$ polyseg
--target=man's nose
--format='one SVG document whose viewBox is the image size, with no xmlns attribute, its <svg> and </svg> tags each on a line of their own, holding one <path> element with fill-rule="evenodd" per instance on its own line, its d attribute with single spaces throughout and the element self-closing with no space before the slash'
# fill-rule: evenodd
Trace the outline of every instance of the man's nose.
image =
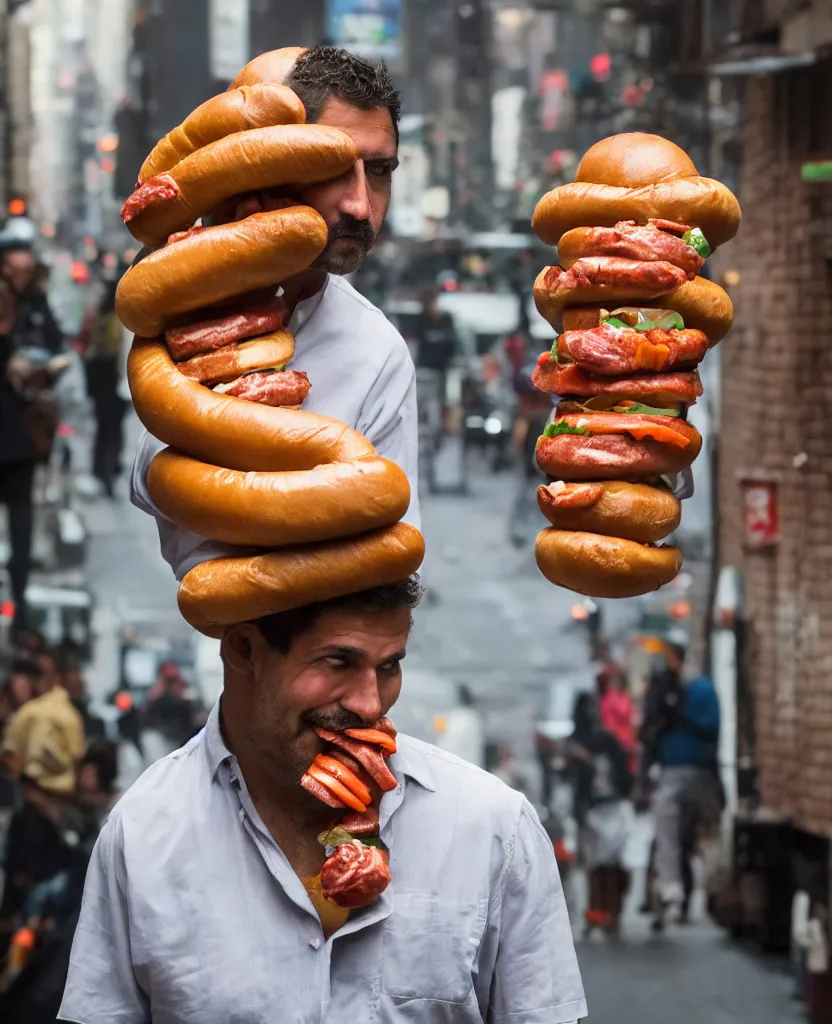
<svg viewBox="0 0 832 1024">
<path fill-rule="evenodd" d="M 354 167 L 350 175 L 349 184 L 342 196 L 338 206 L 340 213 L 351 216 L 357 220 L 369 220 L 371 212 L 370 194 L 369 185 L 365 171 L 363 161 L 359 160 Z"/>
<path fill-rule="evenodd" d="M 349 688 L 340 701 L 341 706 L 359 716 L 366 725 L 374 724 L 381 716 L 382 708 L 377 676 L 375 670 L 369 669 L 356 675 L 351 679 Z"/>
</svg>

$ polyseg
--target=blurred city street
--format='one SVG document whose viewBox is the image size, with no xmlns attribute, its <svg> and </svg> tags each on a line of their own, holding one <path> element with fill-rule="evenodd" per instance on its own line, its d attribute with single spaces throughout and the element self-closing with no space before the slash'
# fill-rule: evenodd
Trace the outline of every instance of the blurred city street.
<svg viewBox="0 0 832 1024">
<path fill-rule="evenodd" d="M 571 1024 L 584 1010 L 569 934 L 575 943 L 592 1024 L 830 1024 L 832 1017 L 832 468 L 828 416 L 832 384 L 832 6 L 830 0 L 8 0 L 0 3 L 0 1024 L 169 1024 L 415 1022 Z M 136 451 L 139 499 L 170 517 L 162 527 L 130 502 Z M 568 923 L 553 878 L 562 875 Z"/>
</svg>

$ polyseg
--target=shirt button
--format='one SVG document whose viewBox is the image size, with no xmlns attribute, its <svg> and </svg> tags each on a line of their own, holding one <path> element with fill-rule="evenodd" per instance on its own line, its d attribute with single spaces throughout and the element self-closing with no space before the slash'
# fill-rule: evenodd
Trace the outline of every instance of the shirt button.
<svg viewBox="0 0 832 1024">
<path fill-rule="evenodd" d="M 316 937 L 311 940 L 310 944 L 316 951 L 321 947 L 322 941 L 320 937 Z"/>
</svg>

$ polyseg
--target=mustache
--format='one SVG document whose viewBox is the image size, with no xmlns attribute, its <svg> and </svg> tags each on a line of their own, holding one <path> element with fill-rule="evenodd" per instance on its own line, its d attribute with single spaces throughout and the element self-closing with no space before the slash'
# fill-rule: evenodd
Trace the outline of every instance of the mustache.
<svg viewBox="0 0 832 1024">
<path fill-rule="evenodd" d="M 370 220 L 360 220 L 350 215 L 344 215 L 328 228 L 328 244 L 339 238 L 354 238 L 361 242 L 364 247 L 369 250 L 375 242 L 375 233 Z"/>
<path fill-rule="evenodd" d="M 357 714 L 347 709 L 341 709 L 331 712 L 321 712 L 313 709 L 302 714 L 302 719 L 306 724 L 335 732 L 342 732 L 348 729 L 354 729 L 367 728 L 367 723 Z"/>
</svg>

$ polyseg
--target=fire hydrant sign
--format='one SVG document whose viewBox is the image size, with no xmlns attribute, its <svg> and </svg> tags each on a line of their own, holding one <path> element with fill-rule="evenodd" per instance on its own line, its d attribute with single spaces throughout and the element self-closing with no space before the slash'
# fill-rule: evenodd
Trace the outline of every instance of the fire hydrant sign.
<svg viewBox="0 0 832 1024">
<path fill-rule="evenodd" d="M 744 505 L 745 539 L 747 547 L 758 548 L 775 545 L 779 538 L 779 522 L 777 484 L 774 480 L 747 478 L 742 481 Z"/>
</svg>

